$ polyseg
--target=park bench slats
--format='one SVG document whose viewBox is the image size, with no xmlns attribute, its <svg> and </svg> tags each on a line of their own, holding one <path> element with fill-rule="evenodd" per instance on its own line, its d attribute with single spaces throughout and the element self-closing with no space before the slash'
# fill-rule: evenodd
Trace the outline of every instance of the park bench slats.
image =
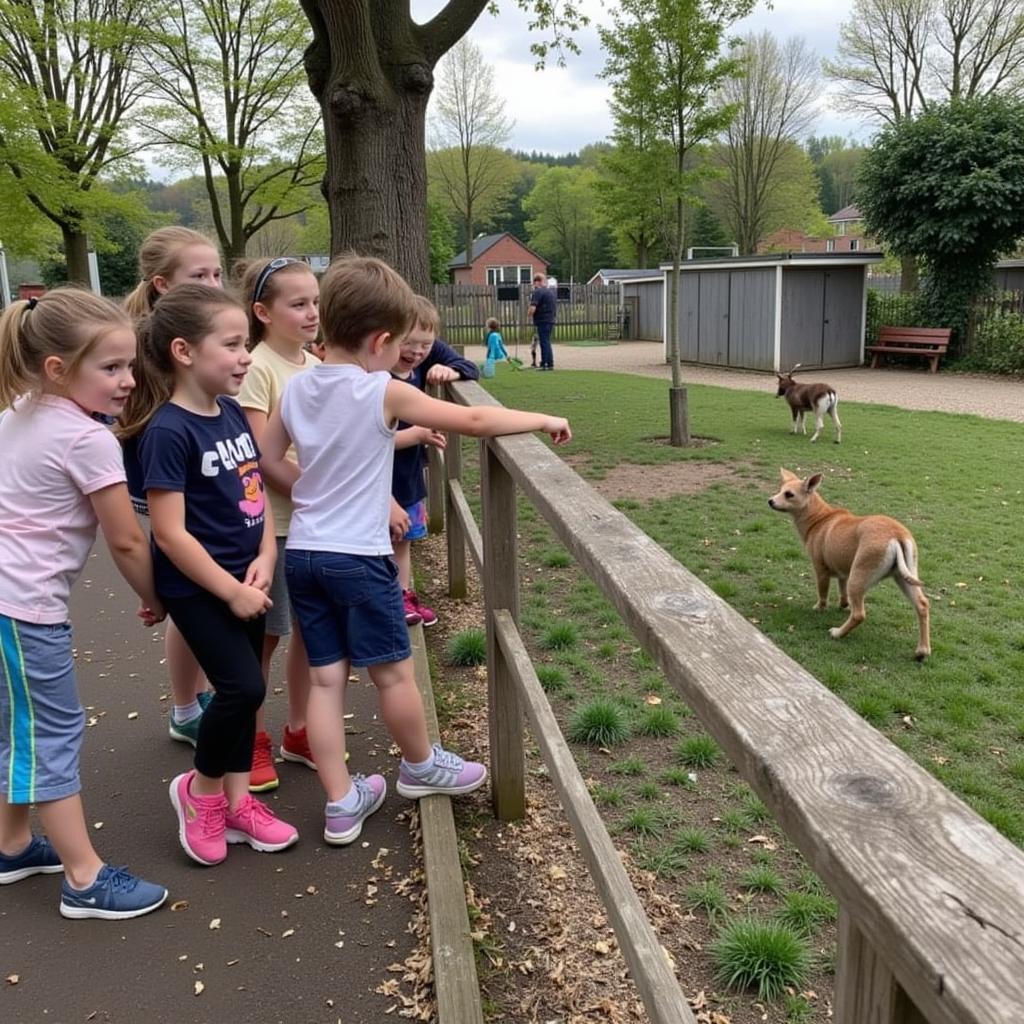
<svg viewBox="0 0 1024 1024">
<path fill-rule="evenodd" d="M 925 328 L 884 326 L 880 328 L 876 344 L 866 346 L 866 351 L 872 353 L 871 368 L 878 368 L 890 354 L 919 356 L 929 360 L 931 373 L 937 373 L 939 358 L 947 352 L 951 335 L 951 328 Z"/>
</svg>

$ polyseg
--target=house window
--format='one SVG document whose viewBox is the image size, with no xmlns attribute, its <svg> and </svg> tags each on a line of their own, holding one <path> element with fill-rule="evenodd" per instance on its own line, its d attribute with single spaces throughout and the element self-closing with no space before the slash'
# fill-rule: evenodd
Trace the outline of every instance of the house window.
<svg viewBox="0 0 1024 1024">
<path fill-rule="evenodd" d="M 530 281 L 532 276 L 532 265 L 503 265 L 501 266 L 490 266 L 486 267 L 487 284 L 492 286 L 500 284 L 516 284 Z"/>
<path fill-rule="evenodd" d="M 835 252 L 835 239 L 826 239 L 826 252 Z"/>
<path fill-rule="evenodd" d="M 844 220 L 837 223 L 837 234 L 841 236 L 845 236 L 847 229 L 847 224 Z"/>
<path fill-rule="evenodd" d="M 850 251 L 858 251 L 860 246 L 860 240 L 855 238 L 850 240 Z"/>
</svg>

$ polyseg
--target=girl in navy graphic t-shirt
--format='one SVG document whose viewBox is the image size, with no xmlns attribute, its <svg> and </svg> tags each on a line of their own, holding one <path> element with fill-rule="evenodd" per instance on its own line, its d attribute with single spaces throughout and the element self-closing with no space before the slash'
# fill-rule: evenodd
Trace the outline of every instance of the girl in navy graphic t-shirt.
<svg viewBox="0 0 1024 1024">
<path fill-rule="evenodd" d="M 255 715 L 266 694 L 260 659 L 276 551 L 273 525 L 259 467 L 259 453 L 241 408 L 235 400 L 250 363 L 247 315 L 239 303 L 225 292 L 200 285 L 183 285 L 159 299 L 141 333 L 140 372 L 162 376 L 170 390 L 170 400 L 153 410 L 139 409 L 136 416 L 146 424 L 138 448 L 152 525 L 154 574 L 157 591 L 216 692 L 202 718 L 196 744 L 195 769 L 172 780 L 169 796 L 179 818 L 179 838 L 186 853 L 201 864 L 215 864 L 225 859 L 227 844 L 243 842 L 265 853 L 284 849 L 298 840 L 296 829 L 278 819 L 249 793 L 249 775 L 255 732 Z"/>
</svg>

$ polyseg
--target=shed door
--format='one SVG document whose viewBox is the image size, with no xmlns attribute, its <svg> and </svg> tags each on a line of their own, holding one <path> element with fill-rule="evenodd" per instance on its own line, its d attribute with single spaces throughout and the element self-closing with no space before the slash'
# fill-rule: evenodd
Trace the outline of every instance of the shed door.
<svg viewBox="0 0 1024 1024">
<path fill-rule="evenodd" d="M 698 274 L 699 288 L 698 361 L 707 364 L 724 365 L 728 363 L 729 315 L 729 272 L 702 272 Z"/>
<path fill-rule="evenodd" d="M 698 274 L 684 272 L 679 274 L 679 306 L 678 313 L 679 332 L 678 339 L 680 360 L 694 362 L 698 360 L 698 332 L 700 305 L 699 301 Z M 666 309 L 666 322 L 670 311 Z"/>
<path fill-rule="evenodd" d="M 823 341 L 821 364 L 826 366 L 857 365 L 861 358 L 861 338 L 864 267 L 829 269 L 825 274 Z"/>
<path fill-rule="evenodd" d="M 823 322 L 825 311 L 825 270 L 783 268 L 782 303 L 781 371 L 786 372 L 797 363 L 807 366 L 818 366 L 822 364 Z"/>
<path fill-rule="evenodd" d="M 774 316 L 776 268 L 736 270 L 730 273 L 729 341 L 728 350 L 729 366 L 772 371 L 774 364 Z"/>
</svg>

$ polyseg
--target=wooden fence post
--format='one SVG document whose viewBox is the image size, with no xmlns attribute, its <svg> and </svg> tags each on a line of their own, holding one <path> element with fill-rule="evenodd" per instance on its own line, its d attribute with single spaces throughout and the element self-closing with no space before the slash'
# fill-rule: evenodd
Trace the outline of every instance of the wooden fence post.
<svg viewBox="0 0 1024 1024">
<path fill-rule="evenodd" d="M 838 932 L 838 950 L 839 958 L 833 1004 L 836 1024 L 927 1024 L 925 1019 L 906 995 L 886 963 L 857 926 L 848 911 L 840 907 Z"/>
<path fill-rule="evenodd" d="M 445 507 L 448 575 L 448 594 L 450 598 L 463 599 L 467 596 L 467 577 L 465 532 L 459 515 L 457 514 L 448 481 L 461 482 L 462 472 L 462 436 L 455 433 L 448 433 L 444 463 L 443 488 Z"/>
<path fill-rule="evenodd" d="M 523 710 L 515 677 L 497 640 L 494 617 L 495 610 L 506 609 L 516 622 L 519 616 L 519 590 L 516 535 L 517 525 L 516 490 L 514 481 L 489 444 L 484 440 L 481 444 L 481 468 L 484 568 L 483 577 L 486 621 L 492 806 L 498 820 L 517 820 L 525 815 L 525 766 L 523 742 Z"/>
<path fill-rule="evenodd" d="M 442 533 L 445 528 L 445 501 L 444 458 L 436 447 L 427 444 L 427 509 L 428 529 L 430 533 Z M 443 385 L 433 385 L 427 389 L 430 396 L 439 399 L 443 397 Z"/>
</svg>

